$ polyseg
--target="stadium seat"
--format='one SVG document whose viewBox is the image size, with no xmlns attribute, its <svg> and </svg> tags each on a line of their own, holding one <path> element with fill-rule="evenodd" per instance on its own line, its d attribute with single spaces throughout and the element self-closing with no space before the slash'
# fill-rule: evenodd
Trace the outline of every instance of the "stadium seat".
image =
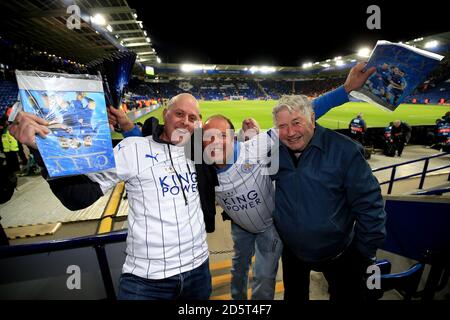
<svg viewBox="0 0 450 320">
<path fill-rule="evenodd" d="M 395 290 L 402 295 L 405 300 L 410 300 L 414 297 L 417 292 L 418 286 L 423 273 L 424 268 L 424 264 L 420 263 L 416 263 L 407 270 L 403 272 L 391 274 L 381 274 L 381 287 L 383 292 L 391 290 Z"/>
</svg>

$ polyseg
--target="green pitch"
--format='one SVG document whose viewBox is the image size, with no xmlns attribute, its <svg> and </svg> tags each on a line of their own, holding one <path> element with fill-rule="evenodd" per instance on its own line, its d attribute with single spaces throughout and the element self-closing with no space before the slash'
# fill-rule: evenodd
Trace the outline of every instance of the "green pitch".
<svg viewBox="0 0 450 320">
<path fill-rule="evenodd" d="M 368 127 L 386 127 L 388 123 L 397 119 L 405 121 L 411 125 L 434 125 L 436 119 L 441 118 L 445 113 L 450 110 L 450 106 L 420 105 L 411 105 L 407 104 L 401 105 L 393 112 L 385 111 L 368 103 L 350 102 L 333 109 L 319 119 L 318 123 L 330 129 L 347 128 L 350 121 L 353 118 L 361 111 Z M 272 108 L 276 105 L 276 101 L 258 101 L 206 101 L 200 102 L 200 108 L 204 120 L 215 114 L 221 114 L 231 119 L 236 129 L 240 129 L 243 119 L 250 117 L 255 118 L 259 123 L 262 128 L 267 129 L 272 126 Z M 145 119 L 151 116 L 155 116 L 162 120 L 162 108 L 161 108 L 139 119 L 143 123 Z M 113 138 L 119 138 L 122 136 L 114 133 Z"/>
</svg>

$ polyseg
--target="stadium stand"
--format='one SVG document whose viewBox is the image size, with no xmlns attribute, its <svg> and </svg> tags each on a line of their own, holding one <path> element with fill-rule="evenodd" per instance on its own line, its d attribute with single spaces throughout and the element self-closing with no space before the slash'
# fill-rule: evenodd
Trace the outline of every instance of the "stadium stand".
<svg viewBox="0 0 450 320">
<path fill-rule="evenodd" d="M 426 89 L 422 89 L 421 91 L 416 90 L 412 95 L 408 97 L 407 102 L 411 103 L 428 104 L 450 104 L 450 78 L 448 80 L 442 83 L 436 85 L 432 84 L 428 85 Z"/>
<path fill-rule="evenodd" d="M 302 81 L 295 81 L 295 94 L 303 94 L 309 96 L 315 97 L 341 85 L 345 82 L 345 78 L 331 78 L 327 79 L 310 80 Z"/>
<path fill-rule="evenodd" d="M 413 92 L 405 101 L 411 103 L 428 104 L 450 104 L 450 63 L 448 60 L 444 60 L 438 68 L 430 75 L 426 81 Z"/>
<path fill-rule="evenodd" d="M 231 97 L 240 97 L 250 100 L 262 99 L 269 97 L 272 99 L 279 99 L 281 95 L 290 94 L 303 94 L 311 96 L 317 96 L 342 84 L 345 80 L 341 78 L 336 79 L 318 80 L 295 81 L 289 80 L 264 80 L 260 81 L 237 79 L 201 79 L 192 78 L 180 80 L 172 80 L 161 82 L 146 83 L 135 80 L 129 87 L 129 92 L 150 98 L 169 98 L 179 93 L 186 92 L 193 94 L 196 98 L 204 100 L 225 100 Z"/>
<path fill-rule="evenodd" d="M 271 96 L 272 99 L 278 99 L 283 95 L 288 94 L 292 94 L 293 90 L 292 82 L 282 81 L 276 81 L 265 80 L 260 83 L 263 87 L 267 94 Z"/>
<path fill-rule="evenodd" d="M 261 91 L 258 87 L 255 81 L 235 81 L 235 85 L 238 91 L 241 96 L 247 97 L 247 99 L 257 99 L 257 98 L 262 96 L 262 92 Z"/>
<path fill-rule="evenodd" d="M 17 99 L 18 93 L 18 88 L 16 83 L 12 81 L 9 81 L 4 80 L 0 81 L 0 115 L 3 115 L 6 110 L 7 107 L 13 104 L 14 104 Z"/>
</svg>

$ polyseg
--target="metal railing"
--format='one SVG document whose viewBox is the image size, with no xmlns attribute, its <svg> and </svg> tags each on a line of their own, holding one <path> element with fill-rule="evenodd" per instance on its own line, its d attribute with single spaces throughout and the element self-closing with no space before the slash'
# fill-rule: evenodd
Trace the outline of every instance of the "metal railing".
<svg viewBox="0 0 450 320">
<path fill-rule="evenodd" d="M 0 259 L 29 255 L 74 249 L 86 247 L 94 247 L 101 274 L 104 288 L 106 293 L 107 299 L 116 299 L 116 296 L 111 273 L 104 245 L 126 241 L 127 234 L 127 230 L 121 230 L 105 234 L 99 234 L 90 236 L 34 243 L 10 246 L 0 246 Z"/>
<path fill-rule="evenodd" d="M 413 194 L 415 195 L 444 195 L 442 194 L 450 192 L 450 187 L 446 187 L 448 188 L 441 188 L 432 190 L 424 191 L 420 191 L 416 193 Z"/>
<path fill-rule="evenodd" d="M 9 246 L 0 246 L 0 259 L 43 253 L 66 250 L 85 247 L 94 247 L 100 270 L 105 291 L 108 299 L 115 299 L 116 297 L 112 277 L 104 245 L 126 241 L 127 234 L 127 230 L 121 230 L 103 234 L 99 234 L 90 236 L 50 241 L 28 244 Z M 377 172 L 385 170 L 392 169 L 390 180 L 380 183 L 380 185 L 389 183 L 388 195 L 391 193 L 394 182 L 416 176 L 422 175 L 419 187 L 420 190 L 423 186 L 426 173 L 437 171 L 450 167 L 450 164 L 429 170 L 428 167 L 430 159 L 449 155 L 450 153 L 442 153 L 422 158 L 371 170 Z M 396 170 L 397 167 L 417 162 L 425 161 L 422 172 L 413 174 L 403 177 L 395 178 Z M 445 189 L 435 190 L 433 194 L 439 194 L 435 192 L 450 192 L 449 188 Z M 212 252 L 212 254 L 224 253 L 222 252 Z"/>
<path fill-rule="evenodd" d="M 394 182 L 411 178 L 417 176 L 421 176 L 419 184 L 418 189 L 422 189 L 424 184 L 427 173 L 438 171 L 443 169 L 450 168 L 450 164 L 431 169 L 428 169 L 430 159 L 436 158 L 449 155 L 450 153 L 446 152 L 444 153 L 436 154 L 434 155 L 405 162 L 401 163 L 373 169 L 372 171 L 373 173 L 378 172 L 385 170 L 392 169 L 390 179 L 379 183 L 381 185 L 389 183 L 388 190 L 387 194 L 391 194 Z M 418 162 L 424 161 L 423 171 L 415 173 L 409 175 L 396 178 L 395 177 L 397 171 L 397 167 L 398 167 Z M 450 174 L 449 179 L 450 181 Z"/>
</svg>

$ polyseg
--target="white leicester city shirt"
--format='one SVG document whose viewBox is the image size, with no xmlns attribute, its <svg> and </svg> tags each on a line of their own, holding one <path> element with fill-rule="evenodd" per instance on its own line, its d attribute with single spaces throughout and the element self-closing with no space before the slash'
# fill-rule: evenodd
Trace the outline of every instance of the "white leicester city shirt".
<svg viewBox="0 0 450 320">
<path fill-rule="evenodd" d="M 265 167 L 271 159 L 268 155 L 268 152 L 273 145 L 275 133 L 270 135 L 266 132 L 258 135 L 250 140 L 243 143 L 235 142 L 235 162 L 223 169 L 217 171 L 218 175 L 219 185 L 215 189 L 216 195 L 216 199 L 219 204 L 234 222 L 246 230 L 253 233 L 261 233 L 273 224 L 274 196 L 274 186 Z"/>
<path fill-rule="evenodd" d="M 91 180 L 99 183 L 104 194 L 121 180 L 125 181 L 125 185 L 128 196 L 129 207 L 128 220 L 127 254 L 122 273 L 131 273 L 137 276 L 150 279 L 161 279 L 195 269 L 208 259 L 208 249 L 204 222 L 197 185 L 197 176 L 193 162 L 185 157 L 184 148 L 172 145 L 155 142 L 151 135 L 147 137 L 130 137 L 121 141 L 114 149 L 116 169 L 101 173 L 87 174 Z"/>
</svg>

